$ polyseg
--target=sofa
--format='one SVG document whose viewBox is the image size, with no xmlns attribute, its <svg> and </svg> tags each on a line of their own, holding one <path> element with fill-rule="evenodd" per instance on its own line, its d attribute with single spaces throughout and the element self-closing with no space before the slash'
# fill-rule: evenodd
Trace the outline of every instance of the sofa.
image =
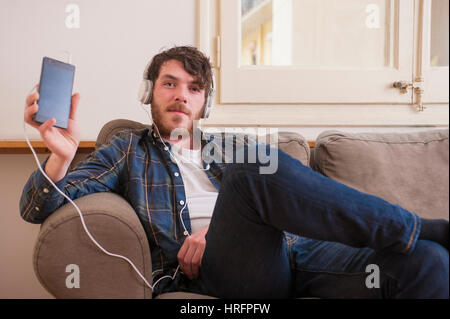
<svg viewBox="0 0 450 319">
<path fill-rule="evenodd" d="M 338 131 L 325 131 L 318 136 L 312 148 L 300 134 L 289 132 L 280 132 L 278 147 L 304 164 L 325 175 L 364 192 L 373 194 L 400 205 L 426 218 L 449 218 L 449 129 L 433 129 L 427 131 L 408 133 L 349 133 Z M 42 286 L 56 298 L 119 298 L 152 299 L 152 291 L 143 282 L 128 263 L 123 260 L 106 255 L 93 244 L 84 231 L 78 214 L 70 203 L 51 214 L 42 225 L 34 246 L 33 261 L 34 271 Z M 133 209 L 125 199 L 113 193 L 95 193 L 75 200 L 84 215 L 87 227 L 99 243 L 108 250 L 128 257 L 149 281 L 152 277 L 152 268 L 150 250 L 145 232 Z M 127 120 L 115 120 L 106 124 L 99 133 L 96 143 L 96 148 L 108 141 L 117 131 L 147 127 L 140 123 Z M 192 299 L 213 297 L 181 292 L 160 294 L 157 298 L 163 299 L 186 298 Z M 72 265 L 78 265 L 79 287 L 68 288 L 67 283 L 75 271 Z"/>
</svg>

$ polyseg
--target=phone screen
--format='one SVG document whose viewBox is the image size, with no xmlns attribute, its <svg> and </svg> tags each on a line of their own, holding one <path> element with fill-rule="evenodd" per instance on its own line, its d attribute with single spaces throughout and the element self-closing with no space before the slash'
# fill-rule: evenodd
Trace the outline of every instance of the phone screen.
<svg viewBox="0 0 450 319">
<path fill-rule="evenodd" d="M 68 125 L 71 103 L 75 66 L 46 57 L 44 57 L 43 60 L 40 80 L 39 85 L 39 98 L 38 102 L 39 108 L 33 120 L 39 123 L 43 123 L 51 118 L 55 118 L 56 122 L 54 126 L 66 129 Z"/>
</svg>

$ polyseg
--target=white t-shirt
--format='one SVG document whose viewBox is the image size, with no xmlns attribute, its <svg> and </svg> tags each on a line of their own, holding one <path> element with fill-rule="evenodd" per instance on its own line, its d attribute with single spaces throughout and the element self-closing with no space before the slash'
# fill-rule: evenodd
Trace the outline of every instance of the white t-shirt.
<svg viewBox="0 0 450 319">
<path fill-rule="evenodd" d="M 191 221 L 192 234 L 209 225 L 210 221 L 218 194 L 217 190 L 212 184 L 202 166 L 201 154 L 201 150 L 192 150 L 180 147 L 175 144 L 172 144 L 172 152 L 175 157 L 183 179 L 185 189 L 187 205 L 189 209 L 189 213 Z"/>
</svg>

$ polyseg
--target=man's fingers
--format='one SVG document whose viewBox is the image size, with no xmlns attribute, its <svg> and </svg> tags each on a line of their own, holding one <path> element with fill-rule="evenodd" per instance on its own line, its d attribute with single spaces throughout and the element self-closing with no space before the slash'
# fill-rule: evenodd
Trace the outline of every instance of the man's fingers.
<svg viewBox="0 0 450 319">
<path fill-rule="evenodd" d="M 74 93 L 76 94 L 72 95 L 71 104 L 71 108 L 69 118 L 73 120 L 76 120 L 76 116 L 79 102 L 80 98 L 80 94 L 78 93 Z"/>
<path fill-rule="evenodd" d="M 198 277 L 199 273 L 200 265 L 201 267 L 201 262 L 203 254 L 203 250 L 201 249 L 197 249 L 195 252 L 195 253 L 192 260 L 192 273 L 194 278 Z"/>
<path fill-rule="evenodd" d="M 187 244 L 186 246 L 184 242 L 177 255 L 177 257 L 178 261 L 182 270 L 185 271 L 185 265 L 184 261 L 185 255 L 187 251 Z"/>
<path fill-rule="evenodd" d="M 192 266 L 193 266 L 190 258 L 192 257 L 190 256 L 185 256 L 184 263 L 183 262 L 184 267 L 182 267 L 182 269 L 186 275 L 187 275 L 189 279 L 193 279 L 193 271 Z"/>
<path fill-rule="evenodd" d="M 39 107 L 38 104 L 33 104 L 29 106 L 25 109 L 25 118 L 27 119 L 31 119 L 33 115 L 37 112 Z"/>
<path fill-rule="evenodd" d="M 195 252 L 195 247 L 193 247 L 186 241 L 185 241 L 180 249 L 180 250 L 177 256 L 179 261 L 180 266 L 183 271 L 188 277 L 189 279 L 193 279 L 192 259 Z"/>
<path fill-rule="evenodd" d="M 39 94 L 40 93 L 36 92 L 32 94 L 31 94 L 27 97 L 26 102 L 27 107 L 28 107 L 34 104 L 39 98 Z"/>
<path fill-rule="evenodd" d="M 37 123 L 33 120 L 33 116 L 37 113 L 39 107 L 38 104 L 34 104 L 28 107 L 27 107 L 24 113 L 24 119 L 26 123 L 35 128 L 38 128 L 39 124 Z"/>
<path fill-rule="evenodd" d="M 184 257 L 186 253 L 187 249 L 187 246 L 184 242 L 180 249 L 177 255 L 178 261 L 181 262 L 184 260 Z"/>
<path fill-rule="evenodd" d="M 201 265 L 201 259 L 203 255 L 203 251 L 200 247 L 196 246 L 191 246 L 191 247 L 186 254 L 184 258 L 184 263 L 186 271 L 185 272 L 189 279 L 193 279 L 197 277 L 198 277 L 200 265 Z"/>
<path fill-rule="evenodd" d="M 39 130 L 43 137 L 43 139 L 48 132 L 53 126 L 56 122 L 57 121 L 53 118 L 52 118 L 48 120 L 41 125 L 39 126 Z"/>
</svg>

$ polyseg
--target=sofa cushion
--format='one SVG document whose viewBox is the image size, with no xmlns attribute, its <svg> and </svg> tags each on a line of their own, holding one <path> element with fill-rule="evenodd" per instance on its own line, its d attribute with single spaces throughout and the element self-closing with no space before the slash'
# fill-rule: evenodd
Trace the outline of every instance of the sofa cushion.
<svg viewBox="0 0 450 319">
<path fill-rule="evenodd" d="M 310 156 L 310 148 L 308 143 L 305 138 L 301 135 L 297 133 L 291 132 L 279 132 L 278 139 L 278 147 L 283 151 L 292 157 L 300 161 L 304 165 L 309 166 Z"/>
<path fill-rule="evenodd" d="M 318 136 L 314 150 L 315 168 L 323 174 L 347 185 L 364 192 L 379 196 L 391 203 L 397 204 L 426 218 L 449 218 L 449 131 L 440 129 L 411 133 L 362 133 L 354 134 L 335 131 L 326 131 Z"/>
</svg>

